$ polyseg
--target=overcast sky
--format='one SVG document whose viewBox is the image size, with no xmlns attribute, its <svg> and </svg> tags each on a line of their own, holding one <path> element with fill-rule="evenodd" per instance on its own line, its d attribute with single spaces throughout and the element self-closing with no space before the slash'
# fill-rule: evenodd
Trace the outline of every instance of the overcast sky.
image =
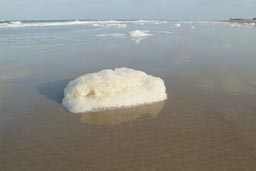
<svg viewBox="0 0 256 171">
<path fill-rule="evenodd" d="M 0 20 L 44 19 L 155 19 L 174 20 L 176 19 L 187 20 L 191 19 L 195 20 L 202 19 L 222 19 L 239 17 L 244 18 L 251 18 L 256 17 L 256 0 L 0 0 Z"/>
</svg>

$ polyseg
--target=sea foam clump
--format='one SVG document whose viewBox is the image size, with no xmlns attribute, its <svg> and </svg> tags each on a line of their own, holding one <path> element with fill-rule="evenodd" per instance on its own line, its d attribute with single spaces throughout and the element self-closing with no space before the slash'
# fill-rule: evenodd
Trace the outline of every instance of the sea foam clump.
<svg viewBox="0 0 256 171">
<path fill-rule="evenodd" d="M 181 24 L 180 23 L 176 23 L 175 26 L 176 28 L 180 28 L 181 26 Z"/>
<path fill-rule="evenodd" d="M 136 44 L 137 42 L 137 44 L 144 39 L 149 36 L 152 36 L 152 34 L 150 34 L 150 32 L 146 30 L 142 31 L 143 30 L 134 30 L 136 31 L 131 31 L 130 33 L 130 37 L 131 35 L 133 42 L 134 40 Z"/>
<path fill-rule="evenodd" d="M 136 31 L 132 31 L 130 32 L 130 36 L 134 38 L 142 38 L 143 36 L 143 38 L 148 36 L 152 36 L 152 34 L 148 33 L 149 31 L 135 30 Z"/>
<path fill-rule="evenodd" d="M 164 82 L 161 78 L 152 76 L 145 73 L 141 71 L 127 68 L 117 68 L 113 70 L 109 69 L 103 70 L 97 73 L 91 73 L 83 75 L 72 81 L 67 86 L 64 91 L 64 98 L 62 103 L 70 112 L 75 113 L 79 113 L 96 111 L 100 111 L 113 108 L 129 107 L 152 103 L 166 100 L 167 98 L 166 90 Z"/>
</svg>

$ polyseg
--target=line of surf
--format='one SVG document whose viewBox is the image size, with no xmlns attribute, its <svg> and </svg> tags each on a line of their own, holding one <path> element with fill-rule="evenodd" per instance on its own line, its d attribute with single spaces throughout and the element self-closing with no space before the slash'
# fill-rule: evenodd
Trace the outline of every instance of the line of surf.
<svg viewBox="0 0 256 171">
<path fill-rule="evenodd" d="M 107 26 L 115 24 L 114 25 L 114 26 L 125 27 L 124 23 L 125 24 L 133 24 L 131 23 L 138 24 L 147 24 L 145 23 L 152 24 L 156 24 L 163 23 L 161 24 L 167 23 L 167 21 L 151 20 L 73 20 L 67 21 L 63 20 L 65 21 L 0 21 L 0 28 L 10 28 L 29 27 L 38 27 L 61 26 L 78 25 L 82 25 L 101 26 Z"/>
</svg>

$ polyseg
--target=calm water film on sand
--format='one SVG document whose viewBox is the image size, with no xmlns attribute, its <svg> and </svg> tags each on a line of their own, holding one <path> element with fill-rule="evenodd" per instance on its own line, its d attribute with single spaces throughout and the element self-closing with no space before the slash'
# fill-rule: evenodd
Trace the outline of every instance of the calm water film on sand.
<svg viewBox="0 0 256 171">
<path fill-rule="evenodd" d="M 34 170 L 49 171 L 153 171 L 159 170 L 170 171 L 227 171 L 256 170 L 256 31 L 255 24 L 240 24 L 227 22 L 207 21 L 124 20 L 106 20 L 102 21 L 74 20 L 70 21 L 0 21 L 0 171 L 30 171 Z M 114 69 L 123 67 L 135 69 L 155 77 L 139 76 L 129 69 L 129 74 L 119 77 L 111 70 L 79 82 L 83 86 L 70 90 L 69 98 L 77 100 L 80 90 L 87 96 L 84 104 L 93 104 L 104 107 L 100 100 L 105 99 L 104 105 L 114 103 L 119 107 L 125 104 L 129 104 L 152 98 L 154 102 L 127 108 L 112 108 L 108 110 L 86 110 L 89 108 L 78 108 L 76 100 L 66 104 L 67 109 L 63 105 L 64 91 L 69 82 L 85 74 L 98 72 L 104 69 Z M 93 81 L 89 88 L 82 87 L 91 80 Z M 77 111 L 83 109 L 87 112 L 70 112 L 66 110 Z M 89 97 L 97 95 L 98 102 Z M 123 91 L 125 96 L 114 95 Z M 141 88 L 141 79 L 145 83 L 145 87 Z"/>
</svg>

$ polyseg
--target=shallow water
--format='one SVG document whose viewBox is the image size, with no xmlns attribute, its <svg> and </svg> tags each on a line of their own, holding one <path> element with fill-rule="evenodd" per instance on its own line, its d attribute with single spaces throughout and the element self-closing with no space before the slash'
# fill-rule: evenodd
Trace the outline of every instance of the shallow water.
<svg viewBox="0 0 256 171">
<path fill-rule="evenodd" d="M 203 170 L 246 170 L 251 171 L 256 169 L 256 51 L 255 47 L 256 37 L 256 27 L 245 25 L 234 27 L 226 23 L 204 22 L 181 23 L 181 27 L 175 27 L 175 22 L 170 22 L 164 23 L 128 23 L 126 28 L 115 28 L 104 25 L 99 26 L 85 25 L 8 28 L 0 28 L 0 170 L 94 170 L 109 170 L 113 171 L 126 170 Z M 96 113 L 80 114 L 69 113 L 61 104 L 64 89 L 69 81 L 85 73 L 94 72 L 107 68 L 113 68 L 123 66 L 142 70 L 149 74 L 163 78 L 167 88 L 168 100 L 162 103 L 131 108 L 114 110 Z M 149 30 L 152 36 L 139 40 L 130 37 L 129 32 L 137 30 Z"/>
</svg>

